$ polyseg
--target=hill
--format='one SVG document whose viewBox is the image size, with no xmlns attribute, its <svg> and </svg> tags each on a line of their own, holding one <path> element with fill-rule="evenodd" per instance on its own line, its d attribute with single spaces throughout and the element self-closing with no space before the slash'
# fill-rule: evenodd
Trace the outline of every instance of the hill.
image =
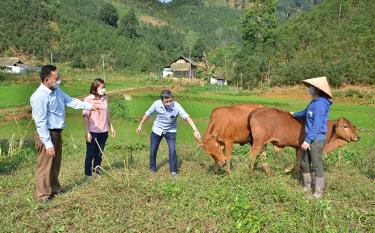
<svg viewBox="0 0 375 233">
<path fill-rule="evenodd" d="M 210 51 L 227 44 L 241 44 L 241 22 L 244 9 L 252 6 L 252 1 L 234 0 L 221 0 L 217 1 L 207 0 L 174 0 L 168 4 L 163 4 L 155 0 L 94 0 L 65 1 L 53 0 L 48 1 L 34 0 L 18 1 L 4 0 L 0 2 L 0 56 L 17 56 L 29 63 L 40 65 L 49 62 L 51 52 L 56 63 L 65 63 L 75 68 L 91 68 L 100 67 L 102 55 L 112 69 L 123 69 L 146 72 L 159 70 L 172 59 L 182 55 L 187 55 L 191 47 L 200 48 L 199 52 L 195 49 L 193 56 L 197 57 L 200 53 Z M 301 7 L 303 2 L 310 6 L 311 0 L 300 1 L 294 0 L 280 0 L 280 16 L 285 9 L 294 12 Z"/>
<path fill-rule="evenodd" d="M 220 40 L 236 40 L 240 39 L 239 32 L 241 11 L 223 6 L 198 5 L 175 1 L 173 4 L 162 4 L 155 1 L 134 1 L 128 0 L 116 1 L 92 0 L 42 1 L 33 0 L 23 1 L 17 1 L 5 0 L 0 2 L 0 56 L 19 56 L 33 63 L 44 63 L 48 61 L 51 51 L 58 63 L 67 63 L 76 68 L 91 68 L 99 65 L 103 54 L 111 66 L 120 69 L 131 69 L 139 71 L 151 71 L 160 69 L 160 66 L 166 65 L 173 58 L 182 54 L 187 54 L 188 48 L 186 37 L 189 33 L 193 35 L 193 43 L 199 40 L 206 47 L 214 47 L 217 43 L 216 32 L 219 27 L 224 33 Z M 130 25 L 123 22 L 128 15 L 134 9 L 135 19 Z M 115 25 L 111 25 L 106 22 L 106 15 L 117 17 Z M 133 38 L 126 33 L 128 27 L 133 27 L 135 33 Z"/>
<path fill-rule="evenodd" d="M 242 49 L 239 71 L 243 73 L 246 80 L 243 85 L 250 85 L 265 81 L 274 85 L 287 85 L 299 83 L 302 79 L 325 75 L 329 77 L 332 84 L 338 86 L 342 84 L 375 84 L 375 28 L 373 23 L 375 2 L 370 0 L 360 1 L 351 0 L 343 2 L 336 0 L 324 2 L 310 11 L 295 17 L 287 22 L 275 24 L 274 27 L 262 28 L 257 28 L 253 26 L 251 17 L 258 16 L 269 19 L 273 16 L 261 11 L 251 15 L 253 12 L 247 13 L 249 21 L 244 24 L 242 29 L 248 32 L 267 32 L 269 37 L 268 41 L 258 41 L 254 40 L 251 33 L 247 35 L 249 39 L 244 41 L 246 45 Z"/>
</svg>

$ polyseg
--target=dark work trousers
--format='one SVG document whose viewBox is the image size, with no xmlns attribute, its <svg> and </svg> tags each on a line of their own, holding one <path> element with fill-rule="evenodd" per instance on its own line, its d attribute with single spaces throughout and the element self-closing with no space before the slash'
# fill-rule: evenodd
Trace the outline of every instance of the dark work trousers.
<svg viewBox="0 0 375 233">
<path fill-rule="evenodd" d="M 303 173 L 307 173 L 314 172 L 316 177 L 324 177 L 323 166 L 323 157 L 322 155 L 323 149 L 325 145 L 325 140 L 316 140 L 318 141 L 313 141 L 310 145 L 310 150 L 305 151 L 302 156 L 302 159 L 301 164 Z"/>
<path fill-rule="evenodd" d="M 160 136 L 152 132 L 150 138 L 150 170 L 155 172 L 156 168 L 156 158 L 158 149 L 161 141 L 163 137 L 166 139 L 168 145 L 169 153 L 169 162 L 170 172 L 177 172 L 177 164 L 176 143 L 176 133 L 169 132 L 165 133 Z"/>
<path fill-rule="evenodd" d="M 98 133 L 90 132 L 92 139 L 90 143 L 86 141 L 86 145 L 87 151 L 86 149 L 85 168 L 85 175 L 87 176 L 91 176 L 92 174 L 93 169 L 97 168 L 96 167 L 101 165 L 102 159 L 102 152 L 100 151 L 104 151 L 105 144 L 107 140 L 108 136 L 108 132 Z M 98 146 L 99 143 L 100 149 Z"/>
<path fill-rule="evenodd" d="M 43 144 L 37 131 L 34 134 L 35 146 L 38 152 L 37 166 L 36 177 L 36 195 L 37 199 L 43 199 L 47 197 L 52 195 L 57 194 L 60 188 L 60 184 L 58 178 L 60 170 L 62 153 L 62 145 L 61 130 L 50 130 L 50 134 L 51 140 L 53 144 L 55 152 L 55 156 L 51 156 L 47 155 L 46 149 L 44 144 Z"/>
</svg>

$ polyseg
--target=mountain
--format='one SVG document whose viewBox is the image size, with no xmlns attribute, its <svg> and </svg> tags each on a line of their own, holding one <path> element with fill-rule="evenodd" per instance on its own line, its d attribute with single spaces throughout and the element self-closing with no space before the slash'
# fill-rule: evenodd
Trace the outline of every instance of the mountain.
<svg viewBox="0 0 375 233">
<path fill-rule="evenodd" d="M 337 0 L 323 1 L 320 5 L 314 6 L 308 11 L 298 14 L 287 21 L 276 21 L 277 15 L 280 11 L 275 11 L 273 0 L 266 0 L 250 9 L 246 10 L 245 19 L 242 24 L 243 40 L 243 45 L 238 48 L 229 59 L 229 64 L 233 64 L 234 82 L 244 87 L 250 88 L 259 84 L 274 85 L 291 85 L 300 83 L 303 79 L 322 76 L 327 76 L 332 85 L 337 86 L 344 84 L 375 84 L 375 28 L 374 24 L 375 8 L 375 1 L 369 0 L 358 1 L 354 0 L 341 1 Z"/>
<path fill-rule="evenodd" d="M 193 1 L 174 1 L 169 4 L 162 4 L 155 0 L 134 1 L 128 0 L 107 1 L 103 0 L 44 0 L 27 0 L 23 1 L 3 0 L 0 3 L 0 56 L 18 56 L 31 63 L 44 63 L 48 62 L 50 52 L 54 54 L 55 62 L 68 64 L 77 68 L 91 68 L 99 66 L 103 54 L 111 67 L 118 69 L 130 69 L 140 71 L 155 71 L 168 64 L 170 60 L 180 55 L 187 55 L 192 46 L 198 41 L 208 49 L 216 46 L 219 40 L 236 41 L 241 40 L 239 31 L 241 11 L 225 6 L 205 4 L 197 4 Z M 134 25 L 124 22 L 132 10 L 135 15 Z M 111 19 L 117 21 L 113 25 L 109 22 Z M 129 35 L 129 30 L 133 30 L 133 36 Z"/>
<path fill-rule="evenodd" d="M 227 44 L 241 44 L 240 28 L 244 9 L 251 7 L 254 1 L 244 0 L 174 0 L 170 3 L 164 4 L 156 0 L 26 0 L 22 1 L 2 0 L 0 4 L 0 56 L 17 56 L 32 64 L 43 64 L 48 62 L 52 52 L 56 63 L 65 63 L 75 68 L 90 68 L 99 67 L 103 55 L 112 69 L 123 69 L 141 71 L 155 71 L 168 64 L 170 60 L 181 55 L 187 55 L 192 48 L 201 48 L 201 51 L 192 51 L 195 56 Z M 309 0 L 280 0 L 280 2 L 288 2 L 287 6 L 281 10 L 299 8 L 298 2 L 305 2 Z"/>
</svg>

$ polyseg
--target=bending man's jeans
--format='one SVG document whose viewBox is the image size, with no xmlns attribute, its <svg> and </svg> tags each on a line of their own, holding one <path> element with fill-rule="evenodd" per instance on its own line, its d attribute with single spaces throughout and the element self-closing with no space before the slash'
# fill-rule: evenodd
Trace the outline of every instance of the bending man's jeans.
<svg viewBox="0 0 375 233">
<path fill-rule="evenodd" d="M 316 177 L 322 177 L 324 176 L 323 167 L 323 159 L 322 155 L 323 149 L 325 145 L 325 141 L 321 140 L 315 140 L 317 141 L 313 141 L 310 145 L 310 150 L 305 151 L 302 156 L 302 159 L 301 164 L 303 173 L 307 173 L 314 172 Z"/>
<path fill-rule="evenodd" d="M 152 171 L 156 171 L 156 158 L 158 149 L 161 141 L 163 137 L 166 138 L 169 150 L 169 162 L 170 172 L 177 172 L 177 158 L 175 146 L 176 144 L 176 133 L 170 133 L 172 132 L 165 133 L 160 136 L 152 132 L 150 138 L 151 139 L 150 146 L 150 170 Z"/>
</svg>

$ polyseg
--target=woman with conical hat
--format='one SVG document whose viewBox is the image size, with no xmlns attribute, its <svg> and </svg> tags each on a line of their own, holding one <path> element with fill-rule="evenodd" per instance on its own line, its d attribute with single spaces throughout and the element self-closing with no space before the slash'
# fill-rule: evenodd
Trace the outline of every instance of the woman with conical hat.
<svg viewBox="0 0 375 233">
<path fill-rule="evenodd" d="M 291 112 L 292 116 L 296 118 L 306 118 L 305 133 L 305 138 L 301 147 L 304 152 L 302 156 L 302 163 L 301 163 L 303 175 L 304 187 L 304 191 L 311 191 L 315 182 L 313 197 L 317 199 L 321 198 L 323 194 L 324 182 L 323 159 L 322 154 L 325 143 L 326 137 L 328 116 L 332 97 L 331 91 L 326 77 L 319 77 L 310 79 L 303 80 L 303 82 L 308 88 L 309 93 L 313 99 L 303 111 L 299 112 Z"/>
</svg>

